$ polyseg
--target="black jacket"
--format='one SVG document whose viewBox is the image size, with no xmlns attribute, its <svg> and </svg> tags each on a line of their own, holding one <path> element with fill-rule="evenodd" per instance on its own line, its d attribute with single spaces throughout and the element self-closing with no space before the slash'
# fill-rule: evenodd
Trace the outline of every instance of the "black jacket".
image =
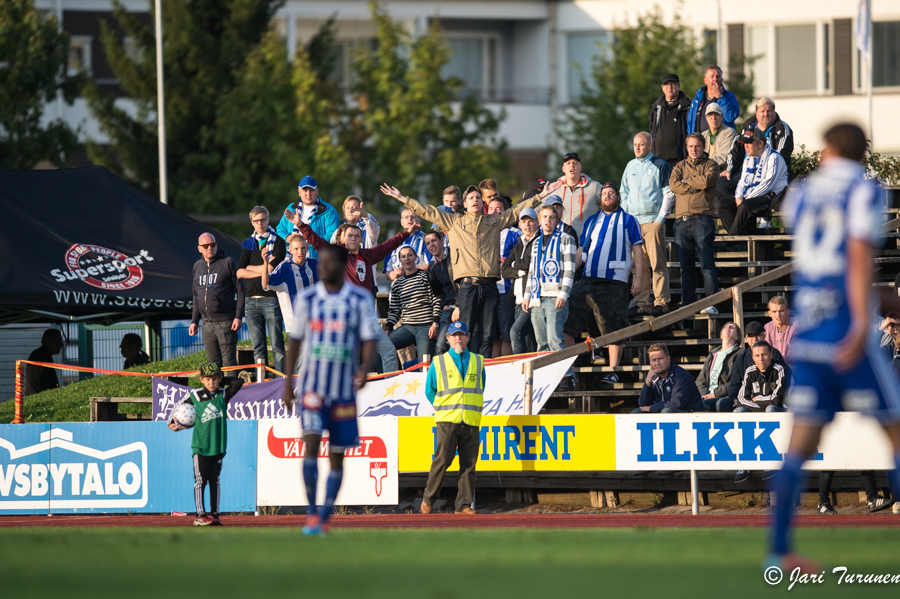
<svg viewBox="0 0 900 599">
<path fill-rule="evenodd" d="M 513 286 L 508 296 L 509 301 L 516 302 L 515 288 L 520 278 L 522 281 L 522 285 L 527 284 L 528 275 L 531 259 L 531 251 L 534 241 L 539 236 L 535 234 L 532 239 L 526 242 L 524 236 L 520 236 L 519 239 L 510 251 L 507 258 L 503 262 L 501 266 L 501 273 L 504 279 L 513 281 Z"/>
<path fill-rule="evenodd" d="M 653 141 L 653 154 L 669 162 L 684 160 L 686 155 L 687 122 L 691 101 L 683 92 L 679 92 L 678 100 L 673 108 L 668 107 L 664 95 L 660 96 L 652 105 L 649 117 L 649 132 Z"/>
<path fill-rule="evenodd" d="M 745 348 L 736 352 L 732 365 L 732 372 L 736 374 L 730 378 L 728 389 L 728 396 L 736 403 L 743 381 L 743 375 L 749 367 L 754 366 L 752 355 L 752 350 L 749 348 Z M 790 381 L 791 372 L 783 356 L 780 351 L 773 347 L 773 363 L 781 366 L 785 368 L 786 381 Z M 738 404 L 733 404 L 735 408 Z"/>
<path fill-rule="evenodd" d="M 658 413 L 665 407 L 692 412 L 704 410 L 702 398 L 698 389 L 691 375 L 684 369 L 673 362 L 670 366 L 666 379 L 655 377 L 651 385 L 644 385 L 641 391 L 639 399 L 639 407 L 650 406 L 649 413 Z"/>
<path fill-rule="evenodd" d="M 59 387 L 59 382 L 55 370 L 49 367 L 27 364 L 25 375 L 26 377 L 25 396 L 31 395 Z M 49 349 L 42 344 L 41 347 L 35 350 L 29 355 L 28 360 L 37 362 L 50 363 L 54 362 L 53 357 Z"/>
<path fill-rule="evenodd" d="M 735 357 L 741 350 L 737 349 L 732 351 L 726 356 L 720 372 L 718 383 L 715 389 L 709 389 L 709 379 L 715 353 L 721 352 L 721 347 L 708 355 L 705 361 L 701 371 L 696 380 L 697 387 L 703 396 L 712 391 L 717 398 L 726 397 L 728 393 L 729 382 L 733 371 L 732 368 Z"/>
<path fill-rule="evenodd" d="M 263 265 L 261 253 L 252 237 L 242 244 L 241 256 L 237 264 L 238 269 L 246 268 L 248 265 L 253 266 Z M 254 277 L 256 278 L 243 279 L 245 286 L 245 297 L 249 298 L 255 296 L 276 297 L 276 292 L 272 290 L 263 290 L 261 283 L 261 277 Z M 284 240 L 276 234 L 274 242 L 274 247 L 269 261 L 276 266 L 282 263 L 286 256 L 286 245 Z M 248 249 L 245 245 L 251 245 L 254 249 Z"/>
<path fill-rule="evenodd" d="M 241 280 L 237 279 L 237 265 L 233 259 L 228 256 L 220 249 L 209 264 L 202 258 L 194 264 L 192 276 L 193 306 L 192 324 L 198 324 L 201 318 L 210 322 L 228 321 L 243 318 L 244 296 L 244 286 Z"/>
<path fill-rule="evenodd" d="M 448 269 L 449 261 L 449 252 L 445 251 L 444 256 L 441 263 L 435 261 L 428 265 L 428 276 L 431 289 L 435 296 L 441 297 L 441 305 L 442 309 L 446 307 L 456 307 L 456 291 Z"/>
<path fill-rule="evenodd" d="M 780 119 L 776 112 L 776 118 L 770 129 L 768 136 L 770 146 L 782 156 L 787 166 L 789 180 L 793 179 L 791 171 L 792 154 L 794 147 L 793 133 L 790 127 Z M 746 153 L 743 144 L 739 142 L 740 135 L 737 135 L 732 145 L 724 170 L 731 171 L 731 179 L 736 185 Z M 742 126 L 741 133 L 756 126 L 757 120 L 754 116 Z"/>
<path fill-rule="evenodd" d="M 763 374 L 755 364 L 747 368 L 743 376 L 743 380 L 738 397 L 739 406 L 754 412 L 764 412 L 768 406 L 773 405 L 780 407 L 784 407 L 784 401 L 789 381 L 786 371 L 786 367 L 773 363 Z"/>
</svg>

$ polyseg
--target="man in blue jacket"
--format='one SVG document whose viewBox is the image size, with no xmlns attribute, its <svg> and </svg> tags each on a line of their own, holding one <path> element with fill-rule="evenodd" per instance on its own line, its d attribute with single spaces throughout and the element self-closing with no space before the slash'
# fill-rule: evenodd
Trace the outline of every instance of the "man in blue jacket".
<svg viewBox="0 0 900 599">
<path fill-rule="evenodd" d="M 698 411 L 703 411 L 702 397 L 691 375 L 684 369 L 676 364 L 672 363 L 666 345 L 660 343 L 652 345 L 648 348 L 648 353 L 651 367 L 645 379 L 645 384 L 641 391 L 639 399 L 639 407 L 632 412 L 633 414 L 648 413 L 684 413 Z"/>
<path fill-rule="evenodd" d="M 687 123 L 687 133 L 704 132 L 709 128 L 706 118 L 706 107 L 712 103 L 717 103 L 722 110 L 723 118 L 723 125 L 735 129 L 735 120 L 740 116 L 740 109 L 735 95 L 724 88 L 721 68 L 716 65 L 709 64 L 705 72 L 704 81 L 705 85 L 697 91 L 692 101 L 688 112 Z"/>
<path fill-rule="evenodd" d="M 314 232 L 324 239 L 329 240 L 340 225 L 340 216 L 334 207 L 319 198 L 317 181 L 311 176 L 303 176 L 298 185 L 298 201 L 290 204 L 285 208 L 291 212 L 300 211 L 301 220 L 310 225 Z M 283 215 L 276 229 L 278 235 L 287 242 L 287 236 L 299 232 L 288 217 Z M 317 273 L 318 252 L 310 246 L 307 261 L 313 271 Z"/>
</svg>

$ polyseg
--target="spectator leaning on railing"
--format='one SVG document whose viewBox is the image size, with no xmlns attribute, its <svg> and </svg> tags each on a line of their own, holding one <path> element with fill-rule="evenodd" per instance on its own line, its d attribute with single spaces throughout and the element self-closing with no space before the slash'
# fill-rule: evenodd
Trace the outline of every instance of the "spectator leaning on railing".
<svg viewBox="0 0 900 599">
<path fill-rule="evenodd" d="M 557 351 L 565 348 L 563 329 L 569 313 L 568 300 L 574 280 L 577 243 L 573 237 L 559 230 L 557 212 L 552 206 L 543 206 L 539 214 L 541 229 L 533 245 L 527 283 L 523 294 L 522 307 L 524 311 L 529 313 L 537 344 L 538 351 Z M 572 376 L 571 369 L 566 376 L 570 379 L 568 384 L 560 385 L 565 389 L 575 388 L 571 380 Z"/>
<path fill-rule="evenodd" d="M 513 281 L 513 288 L 508 300 L 515 305 L 515 319 L 510 331 L 512 350 L 515 355 L 535 351 L 536 343 L 529 313 L 523 309 L 522 304 L 525 288 L 528 284 L 528 276 L 531 260 L 531 253 L 533 245 L 536 239 L 539 226 L 537 219 L 538 215 L 533 209 L 527 208 L 520 213 L 519 227 L 522 233 L 509 255 L 502 265 L 502 273 L 505 278 Z"/>
<path fill-rule="evenodd" d="M 359 227 L 362 235 L 362 249 L 369 249 L 378 244 L 378 240 L 380 233 L 380 226 L 375 217 L 367 212 L 364 207 L 362 201 L 359 197 L 350 195 L 345 199 L 342 208 L 346 224 L 352 224 Z M 337 235 L 337 229 L 331 236 L 330 242 L 333 244 L 338 244 Z"/>
<path fill-rule="evenodd" d="M 326 240 L 330 239 L 341 223 L 336 209 L 328 203 L 321 200 L 319 196 L 317 181 L 311 176 L 303 176 L 298 185 L 298 201 L 288 205 L 286 209 L 292 213 L 299 212 L 301 221 L 309 225 L 315 233 Z M 293 233 L 299 233 L 299 229 L 287 216 L 287 211 L 277 226 L 277 234 L 285 240 Z M 309 249 L 308 262 L 315 273 L 318 256 L 317 251 L 314 247 Z"/>
<path fill-rule="evenodd" d="M 718 165 L 704 154 L 704 140 L 702 134 L 694 133 L 687 137 L 688 158 L 675 165 L 670 180 L 670 188 L 676 195 L 676 221 L 674 225 L 675 246 L 678 253 L 681 271 L 682 305 L 686 306 L 696 301 L 697 278 L 695 264 L 695 250 L 699 255 L 706 296 L 710 296 L 719 290 L 719 286 L 715 263 L 715 194 L 719 171 Z M 711 314 L 718 314 L 714 305 L 702 311 Z"/>
<path fill-rule="evenodd" d="M 634 315 L 648 315 L 659 316 L 668 312 L 670 297 L 668 259 L 664 236 L 666 219 L 675 204 L 675 196 L 669 188 L 671 169 L 667 162 L 652 154 L 652 138 L 646 131 L 634 135 L 633 144 L 635 158 L 627 164 L 622 178 L 621 199 L 622 209 L 638 221 L 643 242 L 644 271 L 640 279 L 642 283 L 640 292 L 635 299 Z M 652 308 L 650 303 L 651 287 L 654 295 L 654 302 Z"/>
<path fill-rule="evenodd" d="M 283 333 L 283 317 L 275 290 L 265 290 L 261 281 L 261 274 L 267 268 L 267 264 L 279 265 L 284 261 L 286 254 L 285 242 L 269 224 L 269 212 L 264 206 L 256 206 L 248 213 L 255 232 L 243 242 L 237 273 L 238 279 L 244 279 L 245 287 L 245 299 L 244 312 L 253 346 L 254 360 L 268 364 L 267 333 L 271 344 L 274 361 L 273 367 L 276 371 L 283 372 L 285 352 Z M 261 248 L 265 248 L 267 252 L 266 259 L 262 257 Z"/>
<path fill-rule="evenodd" d="M 633 414 L 648 413 L 682 413 L 703 411 L 703 405 L 700 393 L 690 374 L 684 369 L 671 361 L 667 346 L 661 343 L 650 345 L 648 349 L 650 369 L 646 376 L 639 399 L 639 407 L 632 412 Z"/>
<path fill-rule="evenodd" d="M 722 344 L 719 348 L 708 355 L 696 380 L 697 386 L 702 395 L 705 412 L 717 412 L 717 402 L 723 399 L 728 400 L 728 388 L 730 379 L 734 374 L 732 370 L 734 358 L 740 349 L 741 335 L 740 328 L 732 321 L 723 326 L 720 335 Z M 740 372 L 734 376 L 741 376 Z"/>
<path fill-rule="evenodd" d="M 448 269 L 449 263 L 449 252 L 443 246 L 444 235 L 439 230 L 430 230 L 425 235 L 426 247 L 433 257 L 428 269 L 429 280 L 433 293 L 441 299 L 441 316 L 438 335 L 436 340 L 435 355 L 446 352 L 449 346 L 446 336 L 447 330 L 452 321 L 453 313 L 456 307 L 456 294 L 451 275 Z"/>
<path fill-rule="evenodd" d="M 630 297 L 638 294 L 642 286 L 643 266 L 642 238 L 639 226 L 635 218 L 621 209 L 618 192 L 613 183 L 605 183 L 602 192 L 602 210 L 587 220 L 582 235 L 580 253 L 585 266 L 584 275 L 572 292 L 571 307 L 565 329 L 566 333 L 574 338 L 589 330 L 589 320 L 591 313 L 601 336 L 628 326 L 627 310 Z M 608 366 L 619 367 L 623 346 L 610 344 Z M 603 377 L 603 382 L 613 384 L 618 382 L 618 375 L 613 371 Z M 628 280 L 633 263 L 635 267 L 635 276 L 629 289 Z"/>
<path fill-rule="evenodd" d="M 789 381 L 785 367 L 773 362 L 773 348 L 765 340 L 754 343 L 751 349 L 754 364 L 744 371 L 738 399 L 739 406 L 735 408 L 734 412 L 785 412 L 784 401 Z"/>
<path fill-rule="evenodd" d="M 500 230 L 517 222 L 520 212 L 526 208 L 537 206 L 543 198 L 539 196 L 521 202 L 514 207 L 498 215 L 484 215 L 480 192 L 471 185 L 464 196 L 466 214 L 448 214 L 434 207 L 403 196 L 397 188 L 384 184 L 381 188 L 383 193 L 399 200 L 421 217 L 437 225 L 449 235 L 454 279 L 458 286 L 457 300 L 461 320 L 466 322 L 468 329 L 479 328 L 481 339 L 471 341 L 473 348 L 480 348 L 480 353 L 486 357 L 491 357 L 493 339 L 491 335 L 499 294 L 496 284 L 500 277 Z"/>
<path fill-rule="evenodd" d="M 219 250 L 214 235 L 205 232 L 198 238 L 198 250 L 203 257 L 193 265 L 192 280 L 193 314 L 189 330 L 189 336 L 195 336 L 202 316 L 203 321 L 202 336 L 208 362 L 214 362 L 224 366 L 236 366 L 236 346 L 244 308 L 244 283 L 237 278 L 237 263 L 225 254 L 224 250 Z"/>
<path fill-rule="evenodd" d="M 411 246 L 403 246 L 399 248 L 402 273 L 391 284 L 390 301 L 386 325 L 390 340 L 398 350 L 416 344 L 418 361 L 423 362 L 426 356 L 433 356 L 441 319 L 441 299 L 433 293 L 427 272 L 416 268 L 416 253 Z M 402 318 L 403 323 L 399 328 L 393 329 Z"/>
</svg>

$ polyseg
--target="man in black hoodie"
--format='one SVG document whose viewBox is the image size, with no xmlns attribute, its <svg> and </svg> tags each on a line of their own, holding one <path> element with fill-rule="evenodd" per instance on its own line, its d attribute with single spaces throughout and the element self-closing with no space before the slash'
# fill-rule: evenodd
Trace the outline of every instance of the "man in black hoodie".
<svg viewBox="0 0 900 599">
<path fill-rule="evenodd" d="M 203 320 L 202 335 L 208 362 L 215 362 L 222 366 L 237 366 L 236 357 L 237 332 L 240 328 L 243 315 L 244 297 L 244 285 L 237 277 L 237 265 L 233 259 L 227 256 L 223 250 L 219 250 L 214 235 L 205 232 L 198 240 L 198 250 L 203 257 L 194 264 L 192 276 L 193 308 L 192 321 L 188 331 L 191 336 L 196 335 L 201 316 Z"/>
<path fill-rule="evenodd" d="M 690 107 L 691 101 L 680 89 L 680 82 L 678 76 L 674 74 L 668 74 L 662 78 L 662 89 L 663 93 L 652 106 L 649 117 L 649 131 L 652 137 L 652 145 L 655 156 L 667 161 L 672 168 L 679 162 L 687 158 L 686 153 L 687 117 Z"/>
</svg>

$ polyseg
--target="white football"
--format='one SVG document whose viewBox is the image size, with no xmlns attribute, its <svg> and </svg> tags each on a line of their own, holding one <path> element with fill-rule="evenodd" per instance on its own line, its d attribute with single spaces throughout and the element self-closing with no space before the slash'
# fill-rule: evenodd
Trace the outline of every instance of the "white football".
<svg viewBox="0 0 900 599">
<path fill-rule="evenodd" d="M 174 409 L 173 416 L 174 422 L 185 428 L 189 428 L 193 427 L 196 421 L 196 411 L 192 403 L 181 403 Z"/>
</svg>

